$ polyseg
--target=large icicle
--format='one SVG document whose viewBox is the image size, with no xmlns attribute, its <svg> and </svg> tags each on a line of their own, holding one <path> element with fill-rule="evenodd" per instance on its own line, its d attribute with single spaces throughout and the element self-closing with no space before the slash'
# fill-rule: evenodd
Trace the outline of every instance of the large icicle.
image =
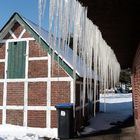
<svg viewBox="0 0 140 140">
<path fill-rule="evenodd" d="M 76 0 L 50 0 L 49 21 L 49 27 L 50 45 L 54 52 L 56 47 L 58 47 L 58 54 L 61 53 L 62 57 L 68 55 L 69 52 L 67 51 L 70 43 L 71 38 L 73 43 L 72 49 L 73 48 L 72 64 L 73 70 L 74 88 L 74 95 L 76 94 L 75 92 L 76 80 L 77 68 L 81 63 L 80 73 L 80 77 L 83 77 L 83 91 L 82 100 L 83 114 L 84 116 L 85 101 L 86 93 L 90 103 L 94 98 L 94 116 L 96 112 L 96 99 L 98 92 L 102 92 L 106 95 L 106 89 L 111 88 L 109 87 L 114 87 L 119 78 L 120 66 L 113 51 L 107 44 L 102 37 L 101 33 L 96 25 L 93 24 L 87 17 L 87 8 L 81 6 L 81 4 Z M 43 0 L 39 0 L 40 14 L 39 13 L 40 19 L 44 10 L 41 11 L 41 8 L 44 9 Z M 100 91 L 98 91 L 97 86 L 99 80 L 100 86 Z M 75 110 L 75 95 L 73 100 L 74 104 L 74 112 Z M 94 84 L 92 83 L 94 78 Z M 92 89 L 94 86 L 94 92 Z M 80 59 L 76 58 L 80 57 Z M 59 57 L 58 60 L 59 63 Z M 106 106 L 105 109 L 106 111 Z"/>
<path fill-rule="evenodd" d="M 46 4 L 46 0 L 39 0 L 38 3 L 38 14 L 39 28 L 39 34 L 41 34 L 41 30 L 42 18 L 44 17 L 45 13 Z M 40 41 L 40 35 L 39 37 L 39 43 Z M 39 53 L 40 55 L 40 52 Z"/>
</svg>

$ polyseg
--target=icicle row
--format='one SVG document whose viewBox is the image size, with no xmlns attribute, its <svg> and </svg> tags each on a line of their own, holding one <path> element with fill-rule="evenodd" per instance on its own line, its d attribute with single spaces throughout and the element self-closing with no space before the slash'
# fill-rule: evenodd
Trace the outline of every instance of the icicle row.
<svg viewBox="0 0 140 140">
<path fill-rule="evenodd" d="M 66 56 L 68 52 L 67 51 L 67 47 L 69 47 L 70 41 L 70 37 L 73 37 L 73 77 L 76 82 L 76 72 L 78 63 L 82 64 L 81 71 L 81 77 L 83 77 L 83 114 L 84 116 L 85 99 L 86 95 L 86 91 L 88 91 L 87 95 L 90 101 L 94 100 L 94 116 L 96 112 L 96 103 L 97 89 L 98 79 L 100 82 L 100 90 L 104 92 L 105 95 L 107 89 L 110 87 L 114 87 L 116 82 L 118 81 L 118 79 L 120 71 L 120 66 L 116 58 L 114 53 L 110 47 L 107 44 L 102 37 L 101 33 L 98 28 L 98 27 L 93 24 L 87 17 L 87 10 L 86 8 L 81 6 L 79 2 L 75 0 L 50 0 L 49 21 L 50 45 L 55 51 L 56 37 L 57 35 L 57 45 L 59 51 L 63 52 L 63 56 Z M 78 54 L 81 59 L 77 61 Z M 52 34 L 54 34 L 54 38 L 52 40 Z M 73 100 L 74 102 L 75 105 L 75 96 Z M 94 83 L 93 85 L 92 79 L 94 79 Z M 75 90 L 75 82 L 74 84 L 74 92 Z M 92 89 L 94 86 L 94 94 Z M 54 29 L 55 29 L 53 32 L 53 26 L 55 26 Z M 87 86 L 89 89 L 86 90 Z M 55 41 L 55 43 L 52 42 Z M 94 73 L 93 71 L 94 68 Z"/>
</svg>

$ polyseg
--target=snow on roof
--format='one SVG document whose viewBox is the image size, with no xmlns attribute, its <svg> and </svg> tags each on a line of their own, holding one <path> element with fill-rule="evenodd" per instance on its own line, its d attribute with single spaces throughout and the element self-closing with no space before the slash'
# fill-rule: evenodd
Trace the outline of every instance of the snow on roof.
<svg viewBox="0 0 140 140">
<path fill-rule="evenodd" d="M 73 69 L 73 50 L 71 48 L 67 46 L 66 49 L 67 47 L 67 52 L 63 52 L 65 51 L 60 48 L 58 48 L 58 43 L 56 43 L 55 51 L 56 55 L 57 53 L 59 57 L 62 58 L 63 61 L 72 69 Z M 49 32 L 42 28 L 40 30 L 39 26 L 28 19 L 27 19 L 24 17 L 21 18 L 38 34 L 48 45 L 50 47 L 53 49 L 49 44 Z M 82 67 L 80 66 L 84 66 L 84 63 L 82 59 L 77 55 L 77 60 L 76 73 L 81 77 L 85 76 L 84 75 L 84 71 L 85 70 L 87 71 L 87 75 L 88 79 L 90 77 L 90 73 L 88 69 L 87 68 L 86 70 L 87 65 L 85 68 L 86 69 L 80 68 Z M 96 75 L 95 75 L 94 71 L 92 71 L 93 79 L 100 80 L 100 78 Z M 59 40 L 55 41 L 58 42 L 58 41 Z"/>
</svg>

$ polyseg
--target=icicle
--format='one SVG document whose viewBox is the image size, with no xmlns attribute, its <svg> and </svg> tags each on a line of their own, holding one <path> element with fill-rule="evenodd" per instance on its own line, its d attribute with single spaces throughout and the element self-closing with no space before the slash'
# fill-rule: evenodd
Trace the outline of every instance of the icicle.
<svg viewBox="0 0 140 140">
<path fill-rule="evenodd" d="M 41 34 L 41 30 L 42 18 L 44 17 L 46 5 L 46 0 L 39 0 L 38 3 L 38 9 L 39 13 L 38 16 L 39 14 L 38 20 L 39 18 L 39 34 Z M 40 42 L 40 35 L 39 37 L 39 44 Z"/>
<path fill-rule="evenodd" d="M 55 6 L 56 0 L 50 0 L 49 13 L 49 43 L 50 47 L 52 46 L 53 38 L 52 33 L 53 35 L 53 30 L 52 32 L 53 28 L 54 18 L 55 10 Z M 50 49 L 49 51 L 51 51 L 51 48 Z"/>
<path fill-rule="evenodd" d="M 61 36 L 61 32 L 62 28 L 61 30 L 62 26 L 62 11 L 63 7 L 62 9 L 63 5 L 63 1 L 62 0 L 58 0 L 59 5 L 58 12 L 58 22 L 57 27 L 58 25 L 58 29 L 57 33 L 58 31 L 57 37 L 58 37 L 57 41 L 59 42 L 57 42 L 58 44 L 57 48 L 58 46 L 58 55 L 61 51 L 60 52 L 61 41 L 62 37 Z M 58 72 L 59 75 L 59 59 L 61 58 L 57 57 L 58 67 L 57 66 Z"/>
<path fill-rule="evenodd" d="M 82 65 L 81 69 L 82 73 L 80 76 L 83 77 L 83 95 L 82 100 L 83 116 L 84 114 L 85 103 L 86 91 L 89 101 L 92 101 L 94 95 L 94 115 L 96 114 L 96 98 L 98 93 L 96 92 L 101 92 L 105 95 L 108 88 L 114 86 L 118 79 L 119 74 L 120 70 L 120 65 L 119 65 L 114 53 L 104 40 L 97 26 L 94 25 L 87 17 L 87 10 L 86 8 L 81 6 L 79 2 L 75 0 L 50 0 L 49 22 L 50 44 L 51 46 L 52 44 L 54 51 L 57 43 L 58 50 L 58 54 L 61 53 L 62 57 L 63 57 L 67 56 L 69 52 L 67 52 L 70 42 L 70 38 L 72 35 L 73 39 L 73 57 L 72 55 L 73 61 L 73 75 L 74 81 L 76 81 L 76 72 L 78 63 Z M 100 90 L 98 91 L 97 89 L 98 79 L 100 79 L 100 86 L 99 84 Z M 92 89 L 93 85 L 92 80 L 94 77 L 94 94 L 93 96 Z M 75 95 L 73 100 L 74 104 L 74 113 L 75 111 Z M 75 91 L 76 82 L 73 86 Z M 56 35 L 58 38 L 57 42 L 56 40 Z M 54 33 L 54 34 L 52 38 L 52 33 Z M 77 57 L 81 57 L 78 60 Z M 59 61 L 59 56 L 58 58 L 58 63 Z M 93 70 L 93 66 L 94 68 L 94 73 Z M 52 32 L 53 30 L 54 28 L 54 32 Z"/>
<path fill-rule="evenodd" d="M 84 115 L 85 111 L 84 113 L 85 107 L 85 99 L 86 95 L 85 97 L 86 91 L 85 93 L 86 89 L 86 51 L 85 53 L 86 47 L 85 49 L 86 43 L 86 34 L 85 36 L 86 30 L 86 20 L 87 14 L 87 10 L 86 8 L 84 12 L 83 27 L 84 27 L 83 30 L 84 31 L 82 36 L 83 36 L 82 52 L 83 62 L 83 112 L 82 110 L 83 114 L 84 117 Z"/>
<path fill-rule="evenodd" d="M 78 46 L 78 42 L 80 31 L 80 23 L 81 11 L 81 7 L 79 3 L 77 1 L 76 4 L 75 9 L 74 24 L 73 39 L 73 72 L 74 84 L 73 88 L 74 86 L 74 92 L 75 90 L 74 94 L 76 91 L 75 87 L 76 83 L 76 73 L 77 59 L 77 54 Z M 74 108 L 75 106 L 75 98 L 74 100 Z"/>
<path fill-rule="evenodd" d="M 52 60 L 51 58 L 52 61 L 51 66 L 52 64 L 51 68 L 52 67 L 51 71 L 53 76 L 53 69 L 54 59 L 56 47 L 57 41 L 57 32 L 58 28 L 57 24 L 58 20 L 58 13 L 59 5 L 58 0 L 55 2 L 54 9 L 54 20 L 53 21 L 54 25 L 53 38 L 52 47 L 51 45 L 52 49 Z"/>
<path fill-rule="evenodd" d="M 95 34 L 94 37 L 95 35 L 94 40 L 93 48 L 94 50 L 94 74 L 95 72 L 94 76 L 95 74 L 94 78 L 95 76 L 94 85 L 94 117 L 96 114 L 96 103 L 97 89 L 96 90 L 97 86 L 97 81 L 96 83 L 97 79 L 96 81 L 98 73 L 98 67 L 97 69 L 98 65 L 98 49 L 99 45 L 98 47 L 99 43 L 98 45 L 99 40 L 99 36 L 97 27 L 95 26 L 94 30 Z"/>
<path fill-rule="evenodd" d="M 41 33 L 41 29 L 42 19 L 44 18 L 46 6 L 46 0 L 39 0 L 38 3 L 38 14 L 39 28 L 39 45 L 41 42 L 40 37 Z M 39 55 L 42 54 L 40 53 L 41 49 L 39 49 Z"/>
<path fill-rule="evenodd" d="M 38 40 L 39 38 L 38 42 L 39 40 L 39 44 L 41 44 L 41 36 L 40 38 L 41 34 L 41 29 L 43 28 L 41 28 L 43 17 L 44 19 L 46 5 L 46 0 L 39 0 L 38 3 L 38 14 L 39 28 L 39 35 Z M 40 57 L 42 54 L 42 49 L 45 49 L 40 46 L 42 45 L 39 45 L 39 48 L 38 53 Z M 44 69 L 44 68 L 43 67 L 43 69 Z"/>
</svg>

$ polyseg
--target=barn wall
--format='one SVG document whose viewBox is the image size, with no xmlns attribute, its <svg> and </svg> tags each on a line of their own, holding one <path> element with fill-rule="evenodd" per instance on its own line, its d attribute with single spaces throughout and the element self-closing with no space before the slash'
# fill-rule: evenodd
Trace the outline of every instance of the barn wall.
<svg viewBox="0 0 140 140">
<path fill-rule="evenodd" d="M 24 30 L 24 29 L 19 23 L 15 23 L 14 25 L 4 38 L 3 43 L 0 43 L 0 123 L 9 123 L 17 125 L 21 125 L 33 127 L 46 127 L 57 128 L 57 113 L 55 107 L 55 105 L 59 103 L 72 102 L 73 98 L 70 94 L 73 92 L 72 87 L 73 80 L 62 68 L 56 61 L 52 61 L 52 59 L 48 53 L 35 41 L 31 34 Z M 7 58 L 8 42 L 12 42 L 21 41 L 26 41 L 26 59 L 25 78 L 17 79 L 7 79 Z"/>
<path fill-rule="evenodd" d="M 134 109 L 134 114 L 135 122 L 136 132 L 136 136 L 137 140 L 139 140 L 140 138 L 140 45 L 138 49 L 139 50 L 137 50 L 133 64 L 132 79 L 132 85 L 133 93 Z"/>
<path fill-rule="evenodd" d="M 83 105 L 82 101 L 83 93 L 83 79 L 78 79 L 76 82 L 76 113 L 75 117 L 76 115 L 75 120 L 75 130 L 79 130 L 81 126 L 85 125 L 85 124 L 94 113 L 94 94 L 93 97 L 92 101 L 89 105 L 88 98 L 88 94 L 89 94 L 86 87 L 86 95 L 85 99 L 84 114 L 83 111 Z M 96 97 L 96 112 L 100 111 L 99 110 L 99 97 L 100 96 Z M 94 89 L 92 87 L 92 89 L 94 93 Z M 92 83 L 93 85 L 94 88 L 94 83 Z"/>
</svg>

